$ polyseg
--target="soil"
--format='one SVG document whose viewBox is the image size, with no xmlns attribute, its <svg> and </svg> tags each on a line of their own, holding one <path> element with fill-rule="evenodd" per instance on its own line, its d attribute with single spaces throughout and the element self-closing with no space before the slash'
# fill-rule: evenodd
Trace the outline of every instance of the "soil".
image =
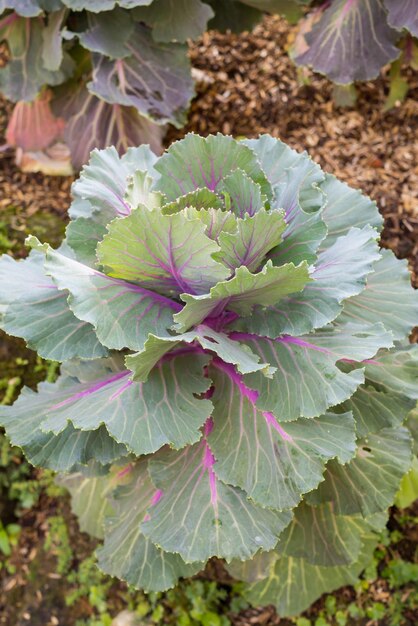
<svg viewBox="0 0 418 626">
<path fill-rule="evenodd" d="M 416 140 L 418 123 L 418 73 L 404 70 L 411 86 L 405 102 L 386 113 L 382 109 L 388 91 L 387 70 L 377 81 L 360 86 L 356 109 L 345 109 L 334 105 L 332 85 L 322 77 L 306 72 L 298 74 L 285 51 L 293 35 L 292 29 L 280 18 L 267 18 L 251 34 L 237 35 L 209 32 L 190 48 L 193 67 L 203 72 L 186 129 L 169 129 L 166 145 L 192 131 L 203 135 L 219 132 L 240 136 L 254 137 L 261 133 L 269 133 L 280 138 L 298 150 L 306 149 L 322 167 L 375 199 L 385 219 L 381 245 L 391 248 L 399 258 L 407 258 L 411 269 L 413 284 L 418 287 L 418 144 Z M 63 626 L 74 626 L 76 618 L 87 616 L 70 614 L 65 604 L 65 590 L 62 580 L 55 574 L 54 555 L 48 555 L 39 547 L 45 532 L 47 518 L 59 509 L 70 521 L 70 537 L 74 551 L 79 559 L 91 549 L 91 544 L 78 530 L 65 502 L 43 497 L 37 506 L 20 519 L 23 529 L 19 545 L 14 556 L 16 575 L 0 577 L 0 623 L 10 626 L 59 624 Z M 41 240 L 58 241 L 67 220 L 66 213 L 70 200 L 71 179 L 21 173 L 15 168 L 13 154 L 0 151 L 0 245 L 3 253 L 2 236 L 10 241 L 8 248 L 16 257 L 24 254 L 23 242 L 25 235 L 34 230 Z M 25 384 L 35 385 L 38 379 L 32 372 L 36 360 L 34 354 L 26 349 L 21 341 L 7 339 L 0 333 L 0 377 L 19 376 Z M 233 618 L 234 626 L 286 626 L 289 622 L 279 619 L 271 607 L 261 610 L 251 609 Z M 0 101 L 0 136 L 4 134 L 11 105 Z M 413 554 L 418 542 L 416 532 L 406 539 L 402 549 Z M 310 616 L 315 615 L 321 605 L 321 600 L 310 609 Z M 348 598 L 353 592 L 349 587 L 338 592 Z M 27 364 L 16 363 L 16 356 L 29 360 Z M 385 582 L 381 583 L 375 594 L 383 593 Z M 411 616 L 411 624 L 418 622 L 418 616 Z"/>
</svg>

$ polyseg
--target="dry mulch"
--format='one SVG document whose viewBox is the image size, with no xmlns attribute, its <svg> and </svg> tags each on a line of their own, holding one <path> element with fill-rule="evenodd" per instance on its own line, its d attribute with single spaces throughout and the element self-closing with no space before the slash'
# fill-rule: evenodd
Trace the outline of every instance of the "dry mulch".
<svg viewBox="0 0 418 626">
<path fill-rule="evenodd" d="M 337 108 L 333 101 L 331 85 L 322 77 L 305 72 L 299 83 L 295 68 L 284 51 L 293 33 L 282 19 L 269 17 L 252 34 L 240 35 L 209 33 L 191 47 L 191 57 L 194 67 L 202 71 L 208 80 L 199 84 L 187 127 L 181 130 L 171 129 L 168 134 L 166 145 L 192 130 L 203 135 L 219 132 L 240 136 L 254 137 L 261 133 L 269 133 L 280 138 L 298 150 L 306 149 L 322 167 L 353 186 L 362 190 L 376 200 L 385 219 L 385 227 L 382 237 L 383 245 L 390 248 L 401 258 L 408 258 L 413 275 L 413 283 L 418 287 L 418 144 L 416 140 L 418 124 L 418 74 L 408 70 L 410 90 L 405 103 L 384 114 L 382 107 L 389 87 L 385 76 L 374 82 L 362 85 L 359 90 L 359 99 L 355 109 Z M 0 223 L 5 210 L 14 206 L 23 208 L 28 216 L 48 212 L 64 216 L 69 203 L 71 179 L 46 177 L 40 174 L 25 174 L 16 170 L 11 153 L 0 152 Z M 250 610 L 234 619 L 235 626 L 286 624 L 276 616 L 273 609 L 267 608 L 260 611 Z M 0 134 L 4 132 L 10 105 L 0 101 Z M 35 515 L 32 523 L 38 523 Z"/>
</svg>

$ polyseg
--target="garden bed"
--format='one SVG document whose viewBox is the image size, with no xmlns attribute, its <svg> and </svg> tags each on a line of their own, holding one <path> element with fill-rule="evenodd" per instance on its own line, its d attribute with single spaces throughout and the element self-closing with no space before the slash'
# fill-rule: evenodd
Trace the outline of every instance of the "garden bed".
<svg viewBox="0 0 418 626">
<path fill-rule="evenodd" d="M 268 18 L 251 34 L 238 36 L 209 33 L 191 48 L 192 64 L 203 73 L 187 127 L 181 130 L 170 129 L 167 144 L 192 130 L 203 135 L 218 132 L 251 137 L 265 132 L 279 137 L 298 150 L 306 149 L 323 168 L 368 194 L 377 201 L 385 220 L 382 242 L 401 258 L 408 258 L 415 286 L 418 286 L 418 146 L 415 139 L 418 122 L 418 76 L 409 70 L 410 90 L 405 102 L 388 112 L 382 112 L 388 85 L 384 77 L 360 88 L 357 109 L 346 109 L 335 107 L 330 83 L 318 76 L 299 76 L 284 50 L 293 33 L 285 22 L 277 18 Z M 64 597 L 81 585 L 82 576 L 71 581 L 71 571 L 76 571 L 92 549 L 92 544 L 79 532 L 65 502 L 56 499 L 49 483 L 33 471 L 25 480 L 32 480 L 41 495 L 38 502 L 25 510 L 19 520 L 21 528 L 20 538 L 9 560 L 9 570 L 0 570 L 0 625 L 75 626 L 76 620 L 86 619 L 99 611 L 93 601 L 82 595 L 68 608 Z M 12 153 L 3 152 L 0 156 L 0 252 L 9 252 L 18 257 L 24 254 L 23 239 L 31 231 L 42 240 L 58 242 L 63 233 L 70 196 L 71 179 L 45 177 L 40 174 L 24 174 L 15 170 Z M 418 537 L 412 521 L 418 513 L 412 508 L 406 515 L 394 510 L 390 523 L 391 534 L 375 566 L 375 577 L 364 592 L 370 596 L 370 606 L 381 605 L 385 608 L 396 595 L 396 581 L 380 576 L 391 559 L 413 564 L 416 559 Z M 33 386 L 48 373 L 47 368 L 19 341 L 9 340 L 0 334 L 0 398 L 7 388 L 10 395 L 22 383 Z M 407 608 L 413 588 L 406 582 L 401 588 L 399 599 L 405 604 L 404 621 L 384 621 L 392 618 L 378 612 L 350 618 L 352 624 L 417 624 L 418 608 Z M 231 619 L 236 626 L 288 624 L 269 609 L 243 611 Z M 112 614 L 123 608 L 126 598 L 123 585 L 117 584 L 103 590 L 107 583 L 100 579 L 95 583 L 107 599 Z M 214 606 L 227 612 L 234 595 L 218 567 L 207 572 L 224 583 Z M 347 587 L 333 596 L 339 605 L 360 604 L 358 592 Z M 309 618 L 331 610 L 322 599 L 309 611 Z M 9 106 L 2 103 L 0 114 L 1 133 L 5 128 Z M 1 513 L 7 523 L 16 519 L 6 502 Z M 175 609 L 168 600 L 157 600 L 170 615 Z M 62 528 L 57 521 L 51 531 L 50 517 L 66 522 Z M 10 462 L 20 466 L 20 457 L 12 455 Z"/>
</svg>

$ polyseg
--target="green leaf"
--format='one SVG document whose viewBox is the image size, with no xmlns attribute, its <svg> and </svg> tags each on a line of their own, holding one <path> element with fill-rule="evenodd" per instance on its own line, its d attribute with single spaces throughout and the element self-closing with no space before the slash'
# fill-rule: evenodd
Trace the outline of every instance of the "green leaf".
<svg viewBox="0 0 418 626">
<path fill-rule="evenodd" d="M 92 459 L 102 464 L 107 464 L 127 455 L 127 448 L 110 437 L 104 426 L 93 432 L 83 432 L 68 425 L 63 432 L 56 436 L 50 433 L 44 433 L 41 428 L 46 412 L 54 403 L 67 396 L 67 386 L 73 384 L 71 379 L 65 378 L 55 384 L 41 383 L 38 388 L 38 394 L 25 387 L 13 406 L 0 406 L 0 424 L 5 427 L 12 444 L 22 448 L 29 461 L 34 465 L 59 471 L 70 471 L 80 464 L 85 465 Z"/>
<path fill-rule="evenodd" d="M 399 490 L 396 496 L 395 503 L 398 507 L 403 508 L 409 507 L 412 504 L 418 499 L 418 458 L 414 457 L 412 461 L 412 466 L 402 479 Z"/>
<path fill-rule="evenodd" d="M 59 475 L 56 481 L 59 485 L 66 488 L 71 493 L 71 506 L 72 510 L 77 516 L 80 530 L 89 534 L 96 538 L 103 539 L 104 535 L 103 527 L 105 516 L 111 514 L 112 509 L 107 498 L 108 494 L 118 485 L 117 471 L 113 471 L 112 475 L 105 475 L 93 477 L 87 477 L 81 472 Z"/>
<path fill-rule="evenodd" d="M 43 57 L 43 20 L 37 17 L 33 19 L 17 18 L 0 28 L 0 39 L 7 41 L 10 54 L 10 61 L 0 71 L 0 89 L 5 97 L 15 102 L 22 100 L 30 102 L 35 99 L 44 85 L 56 86 L 71 76 L 74 68 L 74 63 L 68 54 L 64 55 L 62 64 L 58 70 L 50 71 L 45 67 Z"/>
<path fill-rule="evenodd" d="M 256 155 L 269 181 L 273 187 L 275 193 L 273 207 L 284 209 L 288 220 L 297 208 L 307 213 L 314 213 L 323 208 L 326 200 L 325 195 L 320 186 L 326 176 L 319 166 L 309 156 L 306 152 L 301 153 L 292 149 L 283 142 L 268 135 L 262 135 L 258 138 L 243 141 Z"/>
<path fill-rule="evenodd" d="M 142 21 L 153 27 L 152 34 L 155 41 L 160 42 L 167 42 L 172 41 L 185 42 L 189 39 L 195 39 L 201 35 L 207 28 L 207 23 L 214 15 L 213 10 L 205 3 L 200 0 L 155 0 L 148 6 L 134 9 L 133 14 L 135 19 Z"/>
<path fill-rule="evenodd" d="M 159 209 L 162 203 L 162 194 L 151 191 L 153 180 L 151 176 L 146 172 L 138 170 L 128 177 L 127 189 L 125 194 L 124 199 L 131 208 L 135 209 L 141 206 L 151 209 Z"/>
<path fill-rule="evenodd" d="M 148 5 L 154 0 L 61 0 L 65 5 L 75 11 L 87 10 L 96 13 L 112 10 L 116 5 L 126 9 L 131 9 L 137 6 Z"/>
<path fill-rule="evenodd" d="M 95 14 L 89 12 L 87 15 L 88 21 L 88 29 L 79 34 L 79 39 L 82 46 L 88 50 L 100 53 L 106 56 L 114 59 L 127 57 L 132 53 L 126 44 L 134 30 L 134 23 L 130 14 L 120 8 L 116 8 L 111 11 Z"/>
<path fill-rule="evenodd" d="M 358 559 L 361 548 L 361 535 L 368 527 L 361 518 L 338 515 L 334 513 L 333 506 L 329 503 L 314 507 L 301 502 L 290 525 L 285 529 L 280 538 L 276 549 L 282 555 L 304 559 L 309 564 L 330 567 L 349 565 Z"/>
<path fill-rule="evenodd" d="M 186 303 L 182 311 L 174 316 L 176 327 L 180 330 L 185 330 L 199 323 L 217 311 L 221 311 L 226 308 L 242 315 L 250 315 L 255 304 L 267 306 L 276 303 L 287 294 L 299 291 L 309 280 L 308 268 L 306 263 L 302 263 L 296 267 L 292 264 L 287 264 L 276 268 L 268 261 L 260 272 L 253 274 L 243 265 L 236 270 L 234 277 L 227 281 L 221 282 L 211 288 L 209 294 L 197 295 L 182 294 L 182 299 Z"/>
<path fill-rule="evenodd" d="M 243 170 L 237 168 L 230 174 L 224 177 L 222 181 L 219 185 L 219 189 L 225 199 L 226 206 L 238 217 L 243 218 L 247 215 L 252 216 L 266 206 L 267 197 L 262 194 L 261 185 L 256 182 Z"/>
<path fill-rule="evenodd" d="M 186 562 L 203 561 L 214 555 L 229 560 L 233 558 L 248 559 L 260 549 L 269 550 L 276 544 L 278 536 L 291 519 L 291 512 L 274 512 L 257 506 L 247 499 L 246 494 L 240 490 L 218 480 L 213 469 L 214 459 L 205 437 L 201 442 L 180 452 L 167 451 L 152 459 L 149 464 L 151 479 L 158 489 L 162 490 L 163 494 L 160 500 L 150 512 L 150 519 L 142 524 L 143 533 L 163 549 L 172 552 L 179 553 Z"/>
<path fill-rule="evenodd" d="M 4 254 L 0 260 L 0 327 L 11 335 L 22 337 L 26 340 L 28 347 L 37 350 L 42 357 L 53 360 L 62 361 L 73 358 L 96 358 L 107 355 L 107 351 L 100 343 L 91 325 L 76 318 L 68 306 L 66 293 L 58 291 L 49 277 L 45 275 L 43 264 L 43 255 L 32 251 L 28 259 L 17 261 Z"/>
<path fill-rule="evenodd" d="M 194 191 L 192 191 L 180 196 L 170 203 L 164 204 L 161 208 L 161 212 L 166 215 L 177 213 L 184 209 L 192 207 L 200 212 L 200 209 L 223 209 L 223 204 L 221 200 L 214 192 L 210 191 L 206 188 L 199 188 Z M 225 216 L 229 214 L 215 210 L 213 214 L 216 216 Z M 203 211 L 201 215 L 205 215 Z M 211 238 L 216 239 L 216 237 L 212 237 Z"/>
<path fill-rule="evenodd" d="M 302 16 L 303 13 L 300 5 L 304 5 L 304 0 L 240 0 L 245 4 L 258 9 L 261 11 L 270 13 L 283 15 L 289 22 L 296 22 L 298 18 Z"/>
<path fill-rule="evenodd" d="M 366 226 L 361 230 L 354 228 L 340 238 L 331 246 L 320 253 L 315 267 L 310 274 L 311 280 L 300 294 L 283 298 L 278 305 L 266 307 L 256 306 L 251 317 L 239 320 L 233 324 L 234 328 L 274 338 L 282 334 L 300 335 L 322 326 L 335 319 L 342 310 L 341 302 L 351 296 L 358 294 L 363 289 L 368 275 L 374 270 L 374 262 L 380 258 L 376 242 L 377 232 Z M 273 253 L 273 263 L 276 260 Z"/>
<path fill-rule="evenodd" d="M 69 210 L 70 217 L 74 219 L 78 217 L 91 218 L 105 226 L 115 217 L 129 215 L 132 208 L 124 198 L 129 182 L 129 177 L 139 170 L 152 173 L 154 164 L 157 158 L 147 145 L 143 145 L 138 148 L 129 148 L 123 157 L 119 157 L 117 150 L 112 146 L 103 150 L 93 150 L 88 163 L 82 170 L 79 177 L 72 187 L 72 193 L 75 200 Z"/>
<path fill-rule="evenodd" d="M 296 615 L 309 607 L 313 601 L 326 592 L 330 592 L 345 585 L 353 585 L 358 581 L 358 577 L 371 560 L 378 538 L 377 534 L 370 533 L 362 536 L 363 544 L 361 552 L 358 560 L 350 566 L 328 567 L 315 566 L 310 564 L 304 559 L 285 556 L 278 558 L 268 578 L 248 586 L 244 591 L 245 598 L 255 606 L 273 604 L 281 617 Z"/>
<path fill-rule="evenodd" d="M 381 230 L 383 223 L 383 219 L 378 210 L 376 203 L 359 191 L 352 188 L 335 177 L 329 174 L 325 174 L 325 181 L 321 183 L 321 188 L 327 197 L 327 202 L 323 210 L 322 215 L 328 229 L 328 233 L 320 248 L 324 249 L 333 245 L 337 238 L 347 234 L 353 228 L 363 228 L 366 226 L 375 228 Z"/>
<path fill-rule="evenodd" d="M 163 591 L 174 586 L 180 577 L 190 576 L 196 573 L 203 567 L 203 563 L 186 564 L 178 555 L 165 552 L 151 543 L 141 532 L 141 523 L 148 518 L 147 512 L 161 495 L 149 479 L 146 459 L 136 463 L 131 469 L 129 475 L 131 479 L 129 485 L 117 488 L 111 501 L 115 514 L 106 518 L 104 546 L 97 551 L 99 567 L 106 573 L 124 580 L 134 587 L 151 591 Z"/>
<path fill-rule="evenodd" d="M 203 209 L 196 209 L 193 207 L 185 208 L 185 214 L 191 219 L 199 219 L 205 226 L 205 234 L 213 240 L 218 241 L 221 234 L 226 233 L 234 233 L 237 229 L 237 219 L 235 215 L 228 211 L 221 211 L 213 208 Z"/>
<path fill-rule="evenodd" d="M 110 277 L 77 261 L 68 258 L 49 247 L 46 252 L 45 270 L 60 290 L 68 290 L 69 294 L 68 300 L 70 308 L 79 319 L 92 324 L 101 343 L 110 348 L 119 349 L 126 347 L 137 350 L 142 348 L 150 331 L 166 334 L 173 321 L 173 314 L 179 307 L 175 302 L 143 287 Z"/>
<path fill-rule="evenodd" d="M 382 333 L 382 327 L 377 325 L 366 330 L 362 327 L 336 327 L 330 326 L 309 335 L 304 335 L 298 338 L 286 336 L 273 340 L 243 333 L 235 333 L 233 337 L 250 346 L 253 351 L 277 370 L 271 379 L 266 379 L 257 373 L 246 376 L 248 386 L 259 391 L 258 407 L 265 411 L 271 411 L 280 422 L 292 421 L 300 417 L 315 417 L 325 412 L 329 406 L 337 405 L 350 397 L 364 380 L 363 370 L 357 369 L 344 374 L 337 366 L 339 360 L 360 361 L 372 357 L 377 351 L 380 345 L 392 345 L 391 335 Z"/>
<path fill-rule="evenodd" d="M 214 16 L 207 26 L 210 30 L 214 29 L 223 32 L 230 30 L 235 33 L 240 33 L 243 31 L 251 31 L 255 24 L 261 20 L 263 15 L 260 11 L 252 7 L 243 5 L 240 0 L 229 0 L 227 4 L 222 0 L 207 0 L 207 3 L 213 8 Z"/>
<path fill-rule="evenodd" d="M 409 398 L 416 400 L 418 399 L 418 345 L 413 345 L 391 351 L 381 351 L 366 368 L 366 378 L 378 387 L 391 392 L 400 394 Z"/>
<path fill-rule="evenodd" d="M 376 320 L 382 322 L 386 329 L 392 333 L 395 340 L 400 340 L 406 338 L 417 323 L 418 315 L 418 295 L 411 287 L 411 278 L 406 261 L 398 260 L 390 250 L 381 250 L 382 257 L 374 265 L 374 271 L 368 275 L 366 287 L 363 291 L 345 302 L 343 312 L 339 320 L 372 323 Z"/>
<path fill-rule="evenodd" d="M 41 425 L 43 431 L 58 434 L 66 429 L 69 422 L 76 428 L 85 431 L 97 430 L 103 423 L 114 440 L 125 444 L 128 449 L 138 455 L 154 452 L 167 443 L 178 449 L 201 438 L 200 429 L 211 414 L 212 404 L 209 400 L 199 399 L 199 395 L 205 392 L 211 384 L 209 379 L 203 377 L 203 372 L 209 358 L 204 355 L 187 355 L 181 354 L 157 365 L 150 374 L 146 383 L 138 383 L 130 380 L 128 370 L 113 371 L 109 369 L 104 375 L 101 370 L 85 384 L 76 379 L 72 385 L 68 385 L 65 394 L 61 393 L 44 408 L 44 418 Z M 183 379 L 184 370 L 188 373 L 187 379 Z"/>
<path fill-rule="evenodd" d="M 237 228 L 236 232 L 221 232 L 218 239 L 221 250 L 214 257 L 232 270 L 244 265 L 252 272 L 257 271 L 268 252 L 282 240 L 282 233 L 286 227 L 282 212 L 272 211 L 267 212 L 261 208 L 257 213 L 252 216 L 247 215 L 244 219 L 238 218 L 236 224 Z"/>
<path fill-rule="evenodd" d="M 149 28 L 137 22 L 133 32 L 125 44 L 131 55 L 126 58 L 113 60 L 97 53 L 93 53 L 93 70 L 92 79 L 88 84 L 89 91 L 109 103 L 135 107 L 139 113 L 161 124 L 170 123 L 180 128 L 185 122 L 186 114 L 194 91 L 186 45 L 177 43 L 155 43 Z"/>
<path fill-rule="evenodd" d="M 401 479 L 410 466 L 411 462 L 411 438 L 409 432 L 404 428 L 384 428 L 377 433 L 370 434 L 358 442 L 358 450 L 355 458 L 344 466 L 334 461 L 329 462 L 325 476 L 325 481 L 319 485 L 317 491 L 309 495 L 307 500 L 311 504 L 318 504 L 324 502 L 332 502 L 336 514 L 347 515 L 360 514 L 367 516 L 384 510 L 391 505 L 398 490 Z"/>
<path fill-rule="evenodd" d="M 277 559 L 278 554 L 274 551 L 268 552 L 258 551 L 251 560 L 243 561 L 233 559 L 230 563 L 226 563 L 225 566 L 229 574 L 236 579 L 250 583 L 254 583 L 269 576 L 269 573 L 274 563 Z"/>
<path fill-rule="evenodd" d="M 101 264 L 110 268 L 109 274 L 116 278 L 137 282 L 170 296 L 183 292 L 198 294 L 207 292 L 214 284 L 227 278 L 230 273 L 226 267 L 214 260 L 213 255 L 219 250 L 219 246 L 205 235 L 205 226 L 197 219 L 188 219 L 183 212 L 170 215 L 163 215 L 158 211 L 150 211 L 143 207 L 132 211 L 131 216 L 113 221 L 108 228 L 108 233 L 98 248 L 98 257 Z"/>
<path fill-rule="evenodd" d="M 238 371 L 244 374 L 255 371 L 262 371 L 266 376 L 271 376 L 274 370 L 265 363 L 259 363 L 259 358 L 244 346 L 238 342 L 230 339 L 226 334 L 217 332 L 205 325 L 200 325 L 193 331 L 171 337 L 160 337 L 150 334 L 142 351 L 132 355 L 128 355 L 125 359 L 126 366 L 134 373 L 133 380 L 145 381 L 152 369 L 164 355 L 181 343 L 191 344 L 196 341 L 206 350 L 213 352 L 219 356 L 224 362 L 236 364 Z"/>
<path fill-rule="evenodd" d="M 359 387 L 352 397 L 338 407 L 342 411 L 352 411 L 354 417 L 356 422 L 356 429 L 358 436 L 362 437 L 370 433 L 376 433 L 384 428 L 396 427 L 401 425 L 409 412 L 414 407 L 414 402 L 400 395 L 377 390 L 373 386 L 369 385 L 366 378 L 366 384 Z"/>
<path fill-rule="evenodd" d="M 98 244 L 103 238 L 107 231 L 105 227 L 91 218 L 80 217 L 70 222 L 66 229 L 66 242 L 70 248 L 74 251 L 77 261 L 93 268 L 97 266 L 96 249 Z"/>
<path fill-rule="evenodd" d="M 215 427 L 207 440 L 216 459 L 214 469 L 219 478 L 245 490 L 251 499 L 260 505 L 282 510 L 296 506 L 302 498 L 302 494 L 315 489 L 323 477 L 326 461 L 337 456 L 344 464 L 355 454 L 355 432 L 354 421 L 350 412 L 343 415 L 327 414 L 315 419 L 300 419 L 284 426 L 270 413 L 259 410 L 256 406 L 257 394 L 246 386 L 241 377 L 229 366 L 217 363 L 209 371 L 215 385 L 213 418 Z"/>
<path fill-rule="evenodd" d="M 177 197 L 202 188 L 206 188 L 213 192 L 222 190 L 222 185 L 225 178 L 235 170 L 239 169 L 245 172 L 249 178 L 259 185 L 263 194 L 270 196 L 271 192 L 270 186 L 255 156 L 251 150 L 231 137 L 220 135 L 210 135 L 204 139 L 194 134 L 188 134 L 183 140 L 173 143 L 166 152 L 158 161 L 156 168 L 161 175 L 156 184 L 156 189 L 164 193 L 169 201 L 175 201 Z"/>
<path fill-rule="evenodd" d="M 62 35 L 61 29 L 66 18 L 66 13 L 65 9 L 61 9 L 61 10 L 50 13 L 48 17 L 48 21 L 47 25 L 43 27 L 42 34 L 43 40 L 42 57 L 44 68 L 50 71 L 58 71 L 63 61 L 64 57 Z"/>
</svg>

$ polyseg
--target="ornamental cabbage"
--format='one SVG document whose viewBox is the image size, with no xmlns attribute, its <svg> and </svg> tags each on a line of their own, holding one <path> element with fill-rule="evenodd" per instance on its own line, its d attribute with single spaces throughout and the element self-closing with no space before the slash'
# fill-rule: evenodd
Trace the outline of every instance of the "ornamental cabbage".
<svg viewBox="0 0 418 626">
<path fill-rule="evenodd" d="M 408 34 L 402 61 L 416 65 L 416 44 L 411 39 L 418 36 L 418 0 L 330 0 L 315 9 L 299 24 L 299 33 L 292 55 L 297 65 L 307 65 L 339 84 L 345 85 L 358 81 L 366 81 L 377 77 L 382 67 L 396 60 L 401 54 L 401 49 L 397 45 L 403 34 Z M 400 67 L 395 66 L 397 75 L 391 77 L 400 79 L 399 73 Z"/>
<path fill-rule="evenodd" d="M 401 480 L 412 464 L 411 435 L 403 423 L 418 398 L 418 349 L 406 340 L 418 317 L 418 297 L 411 287 L 406 263 L 378 246 L 381 219 L 373 201 L 323 171 L 305 153 L 300 154 L 268 135 L 240 142 L 222 134 L 202 138 L 191 133 L 157 158 L 146 145 L 129 149 L 121 159 L 114 147 L 94 152 L 74 186 L 66 238 L 58 250 L 29 237 L 30 255 L 19 262 L 4 254 L 0 261 L 0 326 L 8 333 L 22 338 L 43 357 L 62 362 L 59 380 L 40 384 L 37 392 L 25 388 L 13 406 L 0 407 L 0 420 L 14 445 L 20 446 L 32 464 L 62 473 L 60 481 L 70 489 L 82 529 L 104 540 L 97 552 L 100 569 L 144 590 L 163 590 L 200 571 L 213 556 L 223 559 L 231 575 L 244 581 L 249 602 L 276 605 L 281 616 L 298 613 L 324 592 L 354 581 L 369 560 Z"/>
</svg>

